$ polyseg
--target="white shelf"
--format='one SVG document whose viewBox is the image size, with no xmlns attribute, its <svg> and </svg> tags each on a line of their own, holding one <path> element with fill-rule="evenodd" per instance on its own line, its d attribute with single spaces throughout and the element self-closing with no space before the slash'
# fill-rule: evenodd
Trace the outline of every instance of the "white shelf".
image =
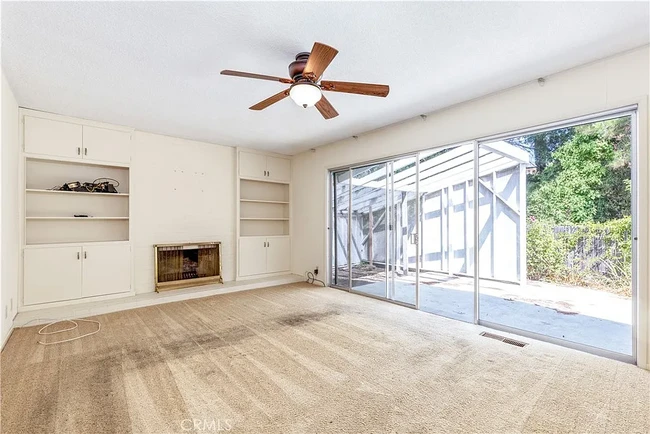
<svg viewBox="0 0 650 434">
<path fill-rule="evenodd" d="M 287 185 L 287 187 L 290 183 L 290 181 L 272 180 L 274 179 L 261 178 L 242 176 L 239 177 L 240 180 L 251 181 L 266 183 L 278 184 Z"/>
<path fill-rule="evenodd" d="M 77 195 L 90 195 L 94 196 L 123 197 L 127 197 L 130 195 L 127 193 L 108 193 L 86 192 L 67 191 L 55 190 L 33 189 L 26 189 L 26 193 L 39 193 L 54 194 Z"/>
<path fill-rule="evenodd" d="M 272 218 L 254 217 L 242 217 L 241 220 L 250 220 L 269 221 L 287 221 L 290 219 L 288 218 Z"/>
<path fill-rule="evenodd" d="M 32 217 L 26 217 L 27 220 L 77 220 L 81 221 L 94 220 L 129 220 L 129 217 L 73 217 L 61 216 L 63 217 L 55 216 L 36 216 Z"/>
<path fill-rule="evenodd" d="M 289 204 L 289 202 L 287 201 L 280 201 L 266 200 L 246 199 L 240 199 L 241 202 L 258 203 L 278 204 Z"/>
</svg>

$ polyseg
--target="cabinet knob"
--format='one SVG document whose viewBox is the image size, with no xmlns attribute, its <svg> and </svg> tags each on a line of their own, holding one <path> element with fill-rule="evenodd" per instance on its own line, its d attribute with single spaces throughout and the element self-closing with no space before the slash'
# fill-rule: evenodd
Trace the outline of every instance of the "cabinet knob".
<svg viewBox="0 0 650 434">
<path fill-rule="evenodd" d="M 77 147 L 77 154 L 80 155 L 81 155 L 81 148 L 79 147 Z"/>
<path fill-rule="evenodd" d="M 87 259 L 87 253 L 84 249 L 84 259 Z"/>
<path fill-rule="evenodd" d="M 78 261 L 80 258 L 80 254 L 81 253 L 77 252 L 77 257 Z"/>
<path fill-rule="evenodd" d="M 87 148 L 84 148 L 84 155 L 87 156 Z"/>
</svg>

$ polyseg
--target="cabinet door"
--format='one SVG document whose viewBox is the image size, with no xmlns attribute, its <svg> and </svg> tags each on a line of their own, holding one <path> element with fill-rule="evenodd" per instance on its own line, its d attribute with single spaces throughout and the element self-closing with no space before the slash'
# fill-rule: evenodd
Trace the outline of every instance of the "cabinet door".
<svg viewBox="0 0 650 434">
<path fill-rule="evenodd" d="M 273 237 L 271 238 L 267 238 L 267 273 L 272 273 L 285 271 L 289 271 L 291 267 L 291 243 L 289 237 Z"/>
<path fill-rule="evenodd" d="M 29 305 L 81 298 L 82 272 L 81 247 L 75 246 L 68 247 L 44 248 L 24 248 L 24 304 Z"/>
<path fill-rule="evenodd" d="M 266 256 L 267 254 L 265 245 L 266 241 L 266 237 L 241 237 L 239 241 L 239 276 L 248 276 L 266 273 Z"/>
<path fill-rule="evenodd" d="M 267 169 L 267 158 L 265 155 L 246 152 L 240 152 L 239 157 L 239 172 L 241 177 L 257 178 L 264 179 L 266 178 L 265 173 Z"/>
<path fill-rule="evenodd" d="M 113 130 L 102 128 L 83 126 L 83 159 L 129 164 L 130 160 L 130 140 L 131 134 L 127 132 Z"/>
<path fill-rule="evenodd" d="M 289 182 L 291 178 L 291 168 L 289 159 L 273 157 L 268 156 L 267 159 L 267 171 L 268 175 L 267 178 L 271 180 L 286 182 Z"/>
<path fill-rule="evenodd" d="M 127 244 L 117 244 L 115 245 L 105 245 L 87 246 L 83 247 L 83 270 L 82 297 L 88 297 L 126 292 L 130 291 L 131 273 L 131 263 L 130 246 Z"/>
<path fill-rule="evenodd" d="M 76 124 L 26 116 L 24 117 L 24 140 L 25 152 L 39 154 L 69 158 L 81 158 L 82 148 L 82 126 Z"/>
</svg>

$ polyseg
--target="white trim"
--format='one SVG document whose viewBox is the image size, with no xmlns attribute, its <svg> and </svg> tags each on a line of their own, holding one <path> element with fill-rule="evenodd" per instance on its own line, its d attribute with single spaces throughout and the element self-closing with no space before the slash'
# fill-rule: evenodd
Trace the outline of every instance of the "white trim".
<svg viewBox="0 0 650 434">
<path fill-rule="evenodd" d="M 239 180 L 245 180 L 262 182 L 267 183 L 273 183 L 280 184 L 289 185 L 292 183 L 289 181 L 282 181 L 263 178 L 239 176 Z M 284 158 L 290 160 L 289 158 L 283 157 Z"/>
<path fill-rule="evenodd" d="M 9 340 L 15 328 L 16 328 L 15 323 L 15 318 L 13 323 L 12 321 L 12 325 L 7 333 L 5 333 L 5 337 L 4 338 L 0 344 L 0 352 L 3 350 L 6 344 Z"/>
<path fill-rule="evenodd" d="M 14 327 L 21 327 L 28 323 L 34 325 L 47 322 L 51 320 L 94 316 L 131 309 L 187 300 L 208 297 L 216 295 L 300 282 L 304 281 L 303 277 L 292 274 L 272 279 L 258 279 L 244 283 L 235 281 L 227 282 L 223 284 L 211 285 L 161 292 L 162 293 L 149 292 L 107 301 L 87 300 L 81 304 L 52 307 L 48 306 L 21 312 L 14 320 Z"/>
</svg>

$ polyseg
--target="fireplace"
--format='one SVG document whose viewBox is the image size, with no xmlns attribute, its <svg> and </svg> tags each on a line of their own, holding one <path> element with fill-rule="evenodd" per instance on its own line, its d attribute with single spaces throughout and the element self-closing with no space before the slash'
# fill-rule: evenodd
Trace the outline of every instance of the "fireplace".
<svg viewBox="0 0 650 434">
<path fill-rule="evenodd" d="M 223 283 L 221 272 L 221 242 L 202 242 L 200 243 L 163 244 L 154 245 L 155 255 L 155 287 L 157 292 L 165 290 L 215 283 Z"/>
</svg>

